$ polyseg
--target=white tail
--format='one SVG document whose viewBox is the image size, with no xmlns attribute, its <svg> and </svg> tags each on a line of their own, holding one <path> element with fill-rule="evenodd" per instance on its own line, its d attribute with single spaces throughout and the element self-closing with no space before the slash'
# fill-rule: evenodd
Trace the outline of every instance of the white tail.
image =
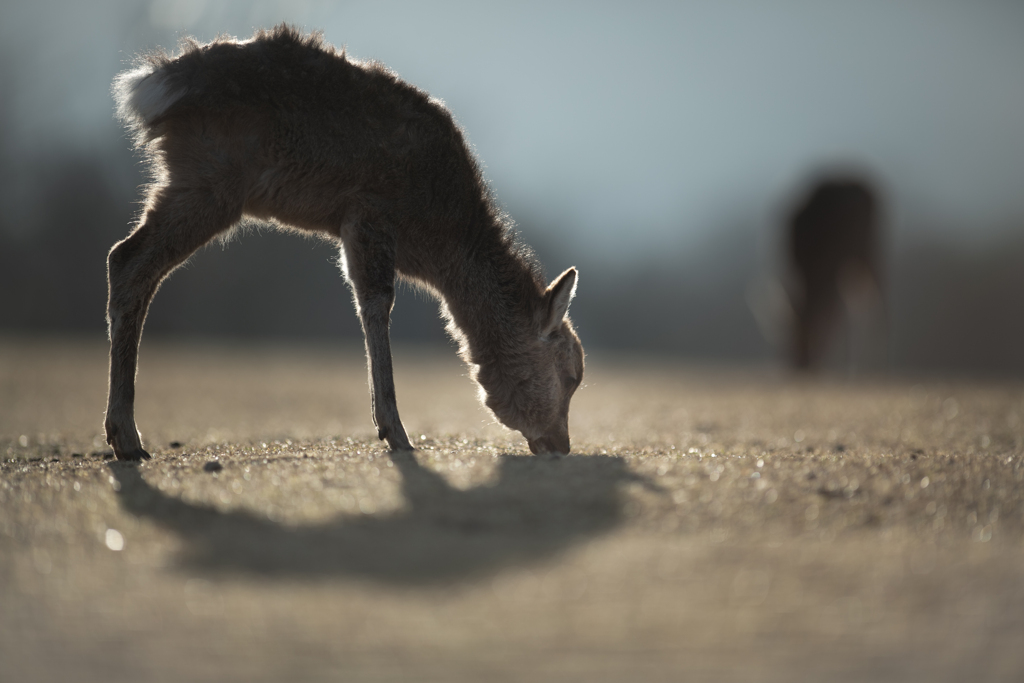
<svg viewBox="0 0 1024 683">
<path fill-rule="evenodd" d="M 156 69 L 155 65 L 147 63 L 137 68 L 120 74 L 115 79 L 112 89 L 117 107 L 118 118 L 134 128 L 150 127 L 156 119 L 166 113 L 174 103 L 184 95 L 184 89 L 172 89 L 166 81 L 164 74 Z"/>
</svg>

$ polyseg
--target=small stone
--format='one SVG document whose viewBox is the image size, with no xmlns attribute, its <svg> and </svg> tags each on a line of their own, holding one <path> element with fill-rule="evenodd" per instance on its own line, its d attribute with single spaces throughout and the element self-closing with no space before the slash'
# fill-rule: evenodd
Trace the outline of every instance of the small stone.
<svg viewBox="0 0 1024 683">
<path fill-rule="evenodd" d="M 183 447 L 183 443 L 179 441 L 172 441 L 169 443 L 169 447 L 175 449 Z"/>
<path fill-rule="evenodd" d="M 203 467 L 204 471 L 209 472 L 218 472 L 224 469 L 223 468 L 222 464 L 216 461 L 209 461 Z"/>
</svg>

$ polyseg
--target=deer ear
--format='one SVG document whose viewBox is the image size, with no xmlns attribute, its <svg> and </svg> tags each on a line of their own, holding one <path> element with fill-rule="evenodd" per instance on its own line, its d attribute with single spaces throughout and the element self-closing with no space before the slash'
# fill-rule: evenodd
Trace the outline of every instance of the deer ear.
<svg viewBox="0 0 1024 683">
<path fill-rule="evenodd" d="M 575 268 L 569 268 L 550 285 L 545 293 L 546 310 L 541 328 L 541 336 L 547 337 L 558 328 L 565 316 L 569 305 L 576 292 L 577 272 Z"/>
</svg>

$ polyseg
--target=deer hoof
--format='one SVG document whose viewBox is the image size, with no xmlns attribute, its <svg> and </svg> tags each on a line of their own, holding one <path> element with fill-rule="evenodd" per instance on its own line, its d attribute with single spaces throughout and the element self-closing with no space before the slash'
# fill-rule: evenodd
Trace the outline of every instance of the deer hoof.
<svg viewBox="0 0 1024 683">
<path fill-rule="evenodd" d="M 151 455 L 141 447 L 124 452 L 120 452 L 115 449 L 116 458 L 121 461 L 132 461 L 137 462 L 151 459 Z"/>
<path fill-rule="evenodd" d="M 404 429 L 400 428 L 395 434 L 387 434 L 386 437 L 387 442 L 392 451 L 411 451 L 415 449 L 410 443 Z"/>
<path fill-rule="evenodd" d="M 413 451 L 414 448 L 407 439 L 402 440 L 389 438 L 388 443 L 392 451 Z"/>
</svg>

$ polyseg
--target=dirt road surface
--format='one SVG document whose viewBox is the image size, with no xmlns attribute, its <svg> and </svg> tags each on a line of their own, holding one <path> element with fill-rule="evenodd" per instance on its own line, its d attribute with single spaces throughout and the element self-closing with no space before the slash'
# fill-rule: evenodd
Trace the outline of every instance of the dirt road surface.
<svg viewBox="0 0 1024 683">
<path fill-rule="evenodd" d="M 571 413 L 573 455 L 551 461 L 530 456 L 522 438 L 492 424 L 454 352 L 397 352 L 398 405 L 418 451 L 393 458 L 374 437 L 360 349 L 143 345 L 136 417 L 154 459 L 139 466 L 110 461 L 101 435 L 106 365 L 103 342 L 0 341 L 0 681 L 27 681 L 983 681 L 1024 681 L 1024 385 L 1011 383 L 796 380 L 768 371 L 701 369 L 650 360 L 592 357 Z"/>
</svg>

